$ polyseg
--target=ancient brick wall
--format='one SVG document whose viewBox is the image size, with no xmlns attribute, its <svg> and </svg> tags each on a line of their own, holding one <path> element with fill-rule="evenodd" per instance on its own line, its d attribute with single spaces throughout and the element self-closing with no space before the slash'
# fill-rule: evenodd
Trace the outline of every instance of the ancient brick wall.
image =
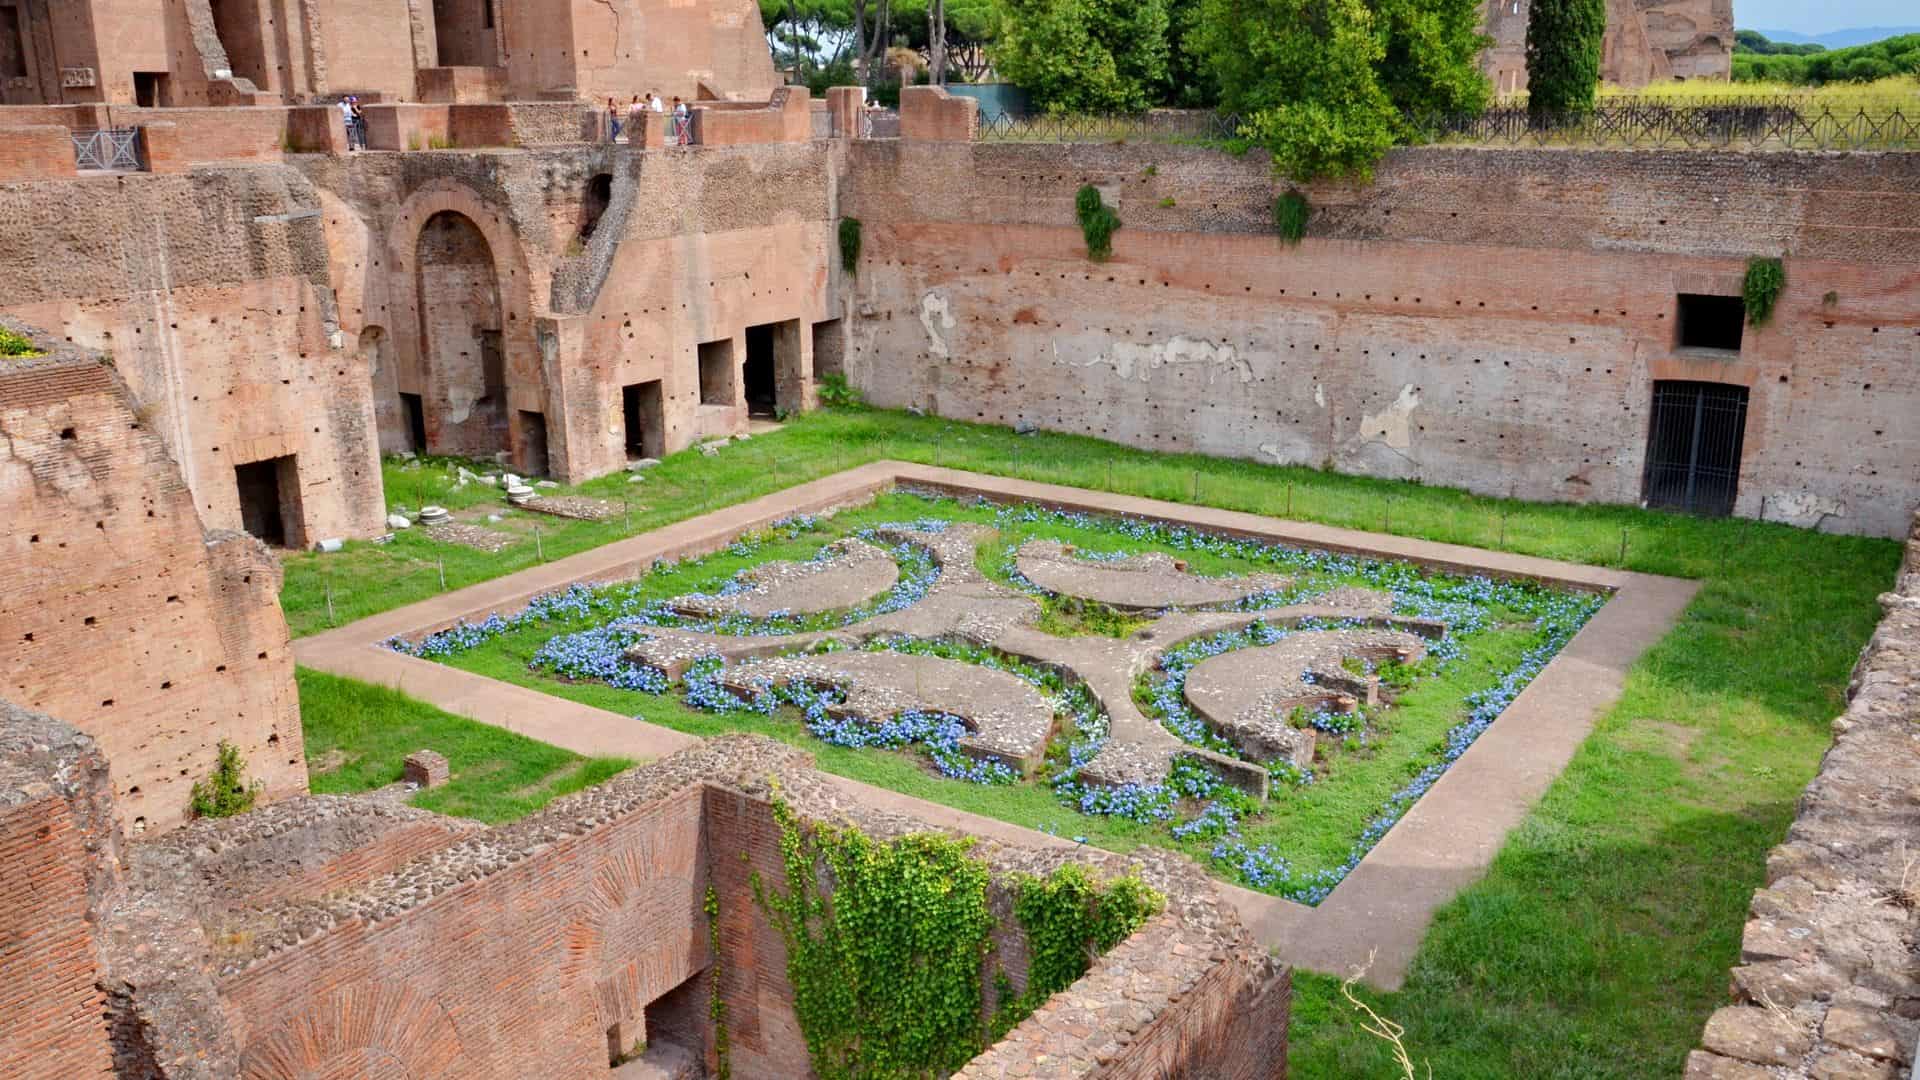
<svg viewBox="0 0 1920 1080">
<path fill-rule="evenodd" d="M 1724 80 L 1730 79 L 1734 23 L 1731 0 L 1607 0 L 1608 23 L 1602 49 L 1602 81 L 1618 86 L 1637 89 L 1653 82 L 1695 78 Z M 1527 87 L 1525 44 L 1529 9 L 1528 0 L 1488 0 L 1482 29 L 1493 41 L 1482 54 L 1482 66 L 1498 95 L 1524 92 Z"/>
<path fill-rule="evenodd" d="M 325 5 L 315 5 L 321 12 L 319 35 L 325 64 L 323 86 L 315 86 L 313 90 L 333 95 L 359 94 L 365 97 L 377 93 L 382 101 L 411 100 L 415 98 L 415 42 L 409 10 L 413 0 L 329 0 Z M 420 0 L 430 10 L 432 0 Z"/>
<path fill-rule="evenodd" d="M 64 725 L 0 701 L 0 864 L 5 866 L 0 888 L 0 1075 L 28 1080 L 53 1080 L 110 1074 L 113 1061 L 105 1016 L 99 934 L 101 917 L 114 900 L 120 846 L 112 815 L 106 759 L 94 741 Z"/>
<path fill-rule="evenodd" d="M 1749 399 L 1736 513 L 1844 531 L 1896 534 L 1920 486 L 1920 430 L 1903 420 L 1920 410 L 1920 295 L 1911 286 L 1918 262 L 1901 224 L 1920 214 L 1920 164 L 1907 155 L 1742 155 L 1421 149 L 1390 154 L 1372 186 L 1315 185 L 1309 237 L 1296 248 L 1280 244 L 1270 225 L 1276 187 L 1264 161 L 1182 148 L 854 142 L 842 183 L 840 211 L 865 222 L 863 263 L 843 302 L 853 328 L 845 369 L 881 405 L 922 407 L 962 419 L 1035 424 L 1163 450 L 1188 450 L 1407 478 L 1532 499 L 1636 503 L 1641 497 L 1654 381 L 1708 381 L 1745 387 Z M 1785 254 L 1788 284 L 1770 324 L 1745 327 L 1738 352 L 1699 352 L 1678 347 L 1677 294 L 1738 295 L 1748 257 Z M 1111 262 L 1090 263 L 1072 213 L 1076 188 L 1099 184 L 1123 221 Z"/>
<path fill-rule="evenodd" d="M 281 577 L 277 561 L 249 537 L 206 532 L 180 470 L 113 370 L 90 359 L 41 359 L 0 365 L 0 429 L 9 452 L 0 460 L 0 520 L 7 521 L 0 589 L 0 687 L 14 702 L 61 716 L 95 738 L 111 761 L 120 823 L 137 832 L 171 827 L 186 818 L 190 784 L 211 773 L 221 739 L 238 745 L 269 800 L 303 792 L 306 779 L 288 633 L 276 599 Z"/>
<path fill-rule="evenodd" d="M 1688 1056 L 1688 1080 L 1741 1080 L 1748 1077 L 1889 1077 L 1908 1075 L 1920 1030 L 1920 985 L 1911 960 L 1920 943 L 1913 915 L 1920 898 L 1913 839 L 1920 820 L 1920 753 L 1913 731 L 1920 718 L 1920 512 L 1913 516 L 1900 576 L 1880 601 L 1885 614 L 1852 673 L 1847 710 L 1833 723 L 1836 739 L 1803 796 L 1786 841 L 1768 856 L 1766 887 L 1755 893 L 1731 981 L 1734 1005 L 1716 1011 L 1706 1024 L 1702 1049 Z"/>
<path fill-rule="evenodd" d="M 0 310 L 50 330 L 59 338 L 109 353 L 134 394 L 144 422 L 176 459 L 204 522 L 212 528 L 246 528 L 236 467 L 291 456 L 296 470 L 283 486 L 289 544 L 329 537 L 374 535 L 383 530 L 384 504 L 378 482 L 369 378 L 364 359 L 338 332 L 318 206 L 312 188 L 291 170 L 201 169 L 188 176 L 131 176 L 114 180 L 0 184 L 0 275 L 9 283 Z"/>
<path fill-rule="evenodd" d="M 810 95 L 805 87 L 783 87 L 775 91 L 767 104 L 750 103 L 736 108 L 723 105 L 702 106 L 692 110 L 692 143 L 711 147 L 748 145 L 785 142 L 808 142 L 811 138 Z"/>
<path fill-rule="evenodd" d="M 74 147 L 67 127 L 42 125 L 0 128 L 0 182 L 71 177 L 76 173 Z"/>
<path fill-rule="evenodd" d="M 562 89 L 582 99 L 601 103 L 610 95 L 627 102 L 633 94 L 657 90 L 663 98 L 763 100 L 780 84 L 764 35 L 758 6 L 750 0 L 711 0 L 695 4 L 679 0 L 560 0 L 552 5 L 507 4 L 504 9 L 510 90 L 514 99 L 540 99 Z"/>
</svg>

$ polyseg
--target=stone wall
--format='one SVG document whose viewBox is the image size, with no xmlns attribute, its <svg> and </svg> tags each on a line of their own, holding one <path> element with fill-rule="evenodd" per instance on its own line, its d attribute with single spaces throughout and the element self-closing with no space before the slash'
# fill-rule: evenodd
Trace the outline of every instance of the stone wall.
<svg viewBox="0 0 1920 1080">
<path fill-rule="evenodd" d="M 1736 1004 L 1714 1013 L 1686 1070 L 1690 1080 L 1759 1080 L 1770 1077 L 1810 1077 L 1822 1080 L 1886 1080 L 1907 1076 L 1920 1035 L 1920 977 L 1912 960 L 1920 948 L 1920 849 L 1920 684 L 1920 514 L 1915 514 L 1899 579 L 1880 600 L 1886 615 L 1866 647 L 1850 680 L 1848 708 L 1833 724 L 1836 739 L 1802 799 L 1788 838 L 1768 858 L 1766 887 L 1755 893 L 1731 987 Z"/>
<path fill-rule="evenodd" d="M 191 492 L 139 403 L 110 368 L 92 358 L 55 356 L 0 364 L 0 519 L 0 689 L 21 705 L 63 717 L 96 739 L 113 764 L 115 804 L 121 824 L 137 832 L 169 828 L 186 819 L 190 784 L 212 772 L 221 739 L 238 745 L 270 800 L 304 792 L 306 780 L 289 637 L 278 603 L 280 565 L 259 543 L 241 534 L 205 531 Z"/>
<path fill-rule="evenodd" d="M 129 175 L 111 180 L 0 184 L 0 277 L 8 281 L 0 311 L 46 329 L 56 338 L 106 353 L 136 399 L 141 421 L 177 462 L 204 524 L 219 529 L 245 529 L 237 467 L 290 456 L 294 470 L 283 486 L 288 544 L 334 537 L 378 535 L 383 521 L 367 361 L 339 333 L 316 192 L 299 174 L 280 168 L 199 169 L 184 176 Z"/>
<path fill-rule="evenodd" d="M 1690 79 L 1730 79 L 1734 24 L 1731 0 L 1607 0 L 1608 24 L 1602 47 L 1602 81 L 1618 86 L 1636 89 L 1655 82 Z M 1529 11 L 1528 0 L 1487 0 L 1483 31 L 1493 40 L 1482 55 L 1482 67 L 1499 95 L 1526 91 L 1525 42 Z"/>
<path fill-rule="evenodd" d="M 53 1080 L 112 1072 L 113 1058 L 106 1022 L 99 934 L 101 917 L 116 899 L 119 844 L 105 757 L 94 740 L 48 718 L 0 701 L 0 862 L 7 870 L 0 878 L 0 1018 L 0 1075 L 28 1080 Z"/>
<path fill-rule="evenodd" d="M 851 331 L 845 371 L 876 403 L 1004 424 L 1029 423 L 1162 450 L 1187 450 L 1406 478 L 1531 499 L 1631 503 L 1641 500 L 1654 380 L 1705 381 L 1745 387 L 1749 398 L 1736 513 L 1841 531 L 1898 534 L 1920 485 L 1920 371 L 1910 361 L 1920 335 L 1917 257 L 1902 225 L 1920 214 L 1920 162 L 1911 155 L 1750 155 L 1417 149 L 1391 153 L 1371 186 L 1315 185 L 1307 240 L 1288 248 L 1271 231 L 1275 182 L 1264 160 L 1187 148 L 866 141 L 851 144 L 839 209 L 865 223 L 863 262 L 842 301 Z M 1746 328 L 1737 353 L 1679 348 L 1676 294 L 1738 295 L 1748 257 L 1785 255 L 1788 283 L 1770 325 Z M 1123 221 L 1109 263 L 1090 263 L 1072 211 L 1080 184 L 1098 184 Z"/>
</svg>

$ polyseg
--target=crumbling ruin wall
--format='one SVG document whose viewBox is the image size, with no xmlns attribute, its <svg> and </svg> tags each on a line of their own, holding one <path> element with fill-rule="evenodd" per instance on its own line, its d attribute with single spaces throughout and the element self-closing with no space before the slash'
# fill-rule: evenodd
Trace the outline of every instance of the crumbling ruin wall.
<svg viewBox="0 0 1920 1080">
<path fill-rule="evenodd" d="M 102 916 L 117 899 L 120 850 L 106 760 L 96 742 L 66 725 L 0 700 L 0 867 L 0 1019 L 0 1075 L 28 1080 L 54 1080 L 112 1072 L 113 1054 L 105 1018 L 100 932 Z"/>
<path fill-rule="evenodd" d="M 823 144 L 805 143 L 643 154 L 605 146 L 543 149 L 510 155 L 453 152 L 298 159 L 319 189 L 342 335 L 360 343 L 371 373 L 381 446 L 390 451 L 412 449 L 402 395 L 421 396 L 430 450 L 456 402 L 449 390 L 464 376 L 426 344 L 420 300 L 420 238 L 436 214 L 455 213 L 472 223 L 490 251 L 503 314 L 499 323 L 509 428 L 501 446 L 524 471 L 575 481 L 619 469 L 629 458 L 624 387 L 656 383 L 661 415 L 646 418 L 648 454 L 677 450 L 704 436 L 744 431 L 748 406 L 739 378 L 726 401 L 702 401 L 698 371 L 702 343 L 730 342 L 736 366 L 748 357 L 748 326 L 797 323 L 782 369 L 794 407 L 811 402 L 811 328 L 829 312 L 834 156 Z M 544 428 L 545 460 L 533 460 L 521 414 L 538 415 Z M 423 315 L 442 319 L 447 304 L 430 296 Z"/>
<path fill-rule="evenodd" d="M 1731 0 L 1607 0 L 1607 29 L 1602 42 L 1602 81 L 1630 89 L 1676 79 L 1730 79 L 1734 41 L 1734 22 Z M 1525 45 L 1531 0 L 1487 0 L 1482 30 L 1492 41 L 1483 52 L 1481 65 L 1497 94 L 1521 93 L 1527 89 Z"/>
<path fill-rule="evenodd" d="M 6 522 L 0 583 L 0 693 L 27 707 L 60 716 L 95 738 L 111 762 L 119 822 L 134 832 L 171 827 L 186 819 L 190 784 L 210 774 L 222 739 L 239 746 L 268 800 L 302 793 L 306 779 L 289 636 L 278 603 L 280 565 L 258 542 L 241 535 L 206 531 L 177 465 L 114 371 L 94 358 L 57 356 L 0 362 L 0 521 Z"/>
<path fill-rule="evenodd" d="M 1912 961 L 1920 946 L 1920 849 L 1920 613 L 1920 512 L 1913 516 L 1900 578 L 1880 600 L 1885 614 L 1852 673 L 1847 710 L 1834 722 L 1835 741 L 1802 798 L 1787 840 L 1769 855 L 1766 887 L 1755 893 L 1742 940 L 1740 964 L 1732 973 L 1733 1004 L 1709 1018 L 1701 1050 L 1689 1056 L 1689 1080 L 1740 1080 L 1745 1077 L 1905 1077 L 1920 1036 L 1920 977 Z"/>
<path fill-rule="evenodd" d="M 278 167 L 203 168 L 182 176 L 134 176 L 0 185 L 0 310 L 41 327 L 57 338 L 107 354 L 132 391 L 145 429 L 157 434 L 176 462 L 204 522 L 214 529 L 246 528 L 236 467 L 291 456 L 295 470 L 281 491 L 289 510 L 289 543 L 383 532 L 384 504 L 380 490 L 368 374 L 361 356 L 338 331 L 317 195 L 298 173 Z"/>
<path fill-rule="evenodd" d="M 854 142 L 842 180 L 841 211 L 865 223 L 860 273 L 844 283 L 843 310 L 852 327 L 844 368 L 876 403 L 995 423 L 1027 423 L 1141 446 L 1321 466 L 1532 499 L 1632 503 L 1641 499 L 1654 380 L 1732 383 L 1750 395 L 1736 513 L 1847 532 L 1899 534 L 1920 483 L 1920 370 L 1910 360 L 1920 340 L 1920 256 L 1903 237 L 1920 212 L 1920 162 L 1912 155 L 1820 155 L 1416 149 L 1390 153 L 1372 186 L 1314 185 L 1309 237 L 1290 248 L 1272 234 L 1275 183 L 1265 160 L 1191 148 L 892 142 Z M 1788 282 L 1769 325 L 1745 327 L 1738 352 L 1702 352 L 1678 347 L 1677 294 L 1738 296 L 1749 257 L 1784 255 Z M 1123 221 L 1110 262 L 1090 262 L 1074 220 L 1073 195 L 1084 182 L 1099 185 Z"/>
</svg>

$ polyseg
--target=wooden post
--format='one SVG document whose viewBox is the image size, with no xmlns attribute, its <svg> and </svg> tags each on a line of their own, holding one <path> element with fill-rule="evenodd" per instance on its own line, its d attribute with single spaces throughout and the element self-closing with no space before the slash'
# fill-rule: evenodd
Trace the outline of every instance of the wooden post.
<svg viewBox="0 0 1920 1080">
<path fill-rule="evenodd" d="M 534 536 L 536 543 L 536 551 L 538 561 L 544 562 L 544 553 L 542 536 L 539 523 L 535 522 L 533 526 Z"/>
<path fill-rule="evenodd" d="M 333 597 L 333 590 L 330 580 L 325 585 L 325 597 L 328 622 L 329 626 L 335 625 L 335 613 Z"/>
<path fill-rule="evenodd" d="M 447 584 L 444 563 L 444 556 L 437 559 L 438 576 L 440 588 L 443 592 L 447 590 Z"/>
</svg>

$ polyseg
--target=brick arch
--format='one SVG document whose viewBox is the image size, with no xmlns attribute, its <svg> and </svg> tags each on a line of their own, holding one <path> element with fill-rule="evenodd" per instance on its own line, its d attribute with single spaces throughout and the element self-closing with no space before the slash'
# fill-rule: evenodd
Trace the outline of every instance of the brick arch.
<svg viewBox="0 0 1920 1080">
<path fill-rule="evenodd" d="M 349 1077 L 405 1078 L 411 1080 L 458 1076 L 466 1053 L 452 1020 L 438 1001 L 399 985 L 366 982 L 344 987 L 327 996 L 321 1003 L 286 1022 L 268 1036 L 250 1041 L 242 1057 L 242 1080 L 344 1080 Z"/>
<path fill-rule="evenodd" d="M 566 949 L 562 970 L 569 984 L 590 986 L 601 1030 L 636 1019 L 646 1007 L 706 965 L 704 915 L 699 909 L 701 893 L 695 880 L 682 874 L 658 872 L 640 852 L 627 851 L 599 866 L 584 899 L 577 905 L 562 938 Z"/>
</svg>

